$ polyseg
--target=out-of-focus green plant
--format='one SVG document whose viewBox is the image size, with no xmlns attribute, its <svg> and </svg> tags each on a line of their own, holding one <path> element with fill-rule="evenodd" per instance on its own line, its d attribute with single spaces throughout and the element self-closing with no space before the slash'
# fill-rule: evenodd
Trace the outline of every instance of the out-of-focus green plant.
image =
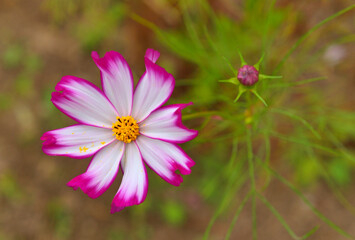
<svg viewBox="0 0 355 240">
<path fill-rule="evenodd" d="M 43 8 L 51 13 L 51 17 L 56 24 L 61 25 L 69 25 L 74 36 L 78 39 L 81 46 L 85 51 L 90 51 L 98 47 L 105 40 L 120 33 L 118 27 L 126 15 L 126 4 L 124 3 L 112 0 L 98 0 L 76 1 L 49 0 L 44 1 Z M 72 21 L 73 18 L 77 21 Z"/>
<path fill-rule="evenodd" d="M 34 87 L 34 78 L 38 73 L 41 69 L 43 65 L 41 58 L 35 54 L 25 49 L 22 44 L 18 43 L 9 45 L 6 49 L 2 59 L 3 65 L 11 69 L 18 69 L 18 73 L 15 79 L 13 89 L 13 93 L 17 94 L 23 97 L 28 97 L 35 94 Z M 7 104 L 10 104 L 11 98 L 8 98 L 7 103 L 1 104 L 1 98 L 0 101 L 0 105 L 4 105 L 6 109 Z"/>
<path fill-rule="evenodd" d="M 75 26 L 73 31 L 79 40 L 81 44 L 85 50 L 91 50 L 98 46 L 103 40 L 112 35 L 112 32 L 114 32 L 118 24 L 125 16 L 125 5 L 121 3 L 116 3 L 111 6 L 100 10 L 95 7 L 88 7 L 85 11 L 83 15 L 82 20 Z"/>
<path fill-rule="evenodd" d="M 121 230 L 113 229 L 109 232 L 107 240 L 123 240 L 127 239 L 127 235 L 128 235 L 127 233 Z"/>
<path fill-rule="evenodd" d="M 175 101 L 194 101 L 195 112 L 184 116 L 185 120 L 193 119 L 195 124 L 200 124 L 200 137 L 188 145 L 188 148 L 199 148 L 206 145 L 203 152 L 195 157 L 203 175 L 196 184 L 205 198 L 219 204 L 205 232 L 204 239 L 208 239 L 215 220 L 228 209 L 236 194 L 248 181 L 250 189 L 235 214 L 225 239 L 230 237 L 234 224 L 247 201 L 252 201 L 252 213 L 253 239 L 257 239 L 256 200 L 261 201 L 277 218 L 293 239 L 306 239 L 316 231 L 317 226 L 301 237 L 294 233 L 285 220 L 277 210 L 263 195 L 272 178 L 282 182 L 299 196 L 318 218 L 345 237 L 352 237 L 317 210 L 294 184 L 284 178 L 273 169 L 275 161 L 281 159 L 286 160 L 282 164 L 288 167 L 296 179 L 296 183 L 304 187 L 323 179 L 327 182 L 340 202 L 349 210 L 354 209 L 336 187 L 348 184 L 355 169 L 355 155 L 343 143 L 345 139 L 354 141 L 355 137 L 353 125 L 355 118 L 353 114 L 345 111 L 338 115 L 333 107 L 325 105 L 324 96 L 316 82 L 327 78 L 317 64 L 328 43 L 318 41 L 326 32 L 316 31 L 353 9 L 355 5 L 347 7 L 322 20 L 294 41 L 292 34 L 301 15 L 290 7 L 277 7 L 274 0 L 268 1 L 247 0 L 241 5 L 235 6 L 236 16 L 230 17 L 214 11 L 206 0 L 179 1 L 185 31 L 164 29 L 133 13 L 131 17 L 138 22 L 153 30 L 162 44 L 173 53 L 196 66 L 196 70 L 189 80 L 177 80 L 177 86 L 188 86 L 186 94 Z M 282 75 L 284 79 L 270 79 L 260 82 L 255 88 L 260 96 L 254 96 L 248 93 L 240 97 L 237 103 L 232 102 L 239 89 L 232 85 L 220 84 L 218 80 L 225 79 L 236 79 L 238 68 L 243 61 L 239 60 L 238 51 L 242 52 L 247 62 L 256 62 L 264 52 L 265 56 L 259 67 L 267 75 L 275 74 Z M 345 32 L 330 41 L 339 42 L 339 39 L 348 39 L 349 33 Z M 280 158 L 271 160 L 271 154 L 276 150 Z M 260 97 L 267 102 L 269 107 L 260 102 Z M 266 176 L 267 181 L 260 180 L 261 176 Z M 276 145 L 283 147 L 275 149 Z"/>
<path fill-rule="evenodd" d="M 69 211 L 68 210 L 60 200 L 56 199 L 49 202 L 47 207 L 48 209 L 48 215 L 53 225 L 56 235 L 59 239 L 67 239 L 69 236 L 72 230 L 71 226 L 71 216 Z"/>
<path fill-rule="evenodd" d="M 11 94 L 1 93 L 0 94 L 0 112 L 1 110 L 5 110 L 9 109 L 12 104 L 12 99 L 10 95 Z"/>
<path fill-rule="evenodd" d="M 24 52 L 24 47 L 18 44 L 13 44 L 7 48 L 3 54 L 2 59 L 2 61 L 5 67 L 9 68 L 13 68 L 19 66 L 22 62 L 23 59 L 22 59 Z"/>
<path fill-rule="evenodd" d="M 7 198 L 8 200 L 13 201 L 17 201 L 22 199 L 24 195 L 23 191 L 19 185 L 16 178 L 14 177 L 12 173 L 8 172 L 4 173 L 0 176 L 0 195 L 1 195 Z"/>
<path fill-rule="evenodd" d="M 177 226 L 181 225 L 185 222 L 186 216 L 186 211 L 184 206 L 178 203 L 171 200 L 167 202 L 162 206 L 162 211 L 164 219 L 169 223 L 175 226 Z"/>
<path fill-rule="evenodd" d="M 75 13 L 78 9 L 78 7 L 80 3 L 80 1 L 62 0 L 47 0 L 43 2 L 43 8 L 49 12 L 55 24 L 60 24 L 66 21 L 68 17 Z"/>
</svg>

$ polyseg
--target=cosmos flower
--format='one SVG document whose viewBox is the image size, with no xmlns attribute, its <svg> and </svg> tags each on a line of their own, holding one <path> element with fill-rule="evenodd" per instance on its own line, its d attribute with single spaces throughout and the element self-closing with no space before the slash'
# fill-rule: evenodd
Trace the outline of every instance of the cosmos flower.
<svg viewBox="0 0 355 240">
<path fill-rule="evenodd" d="M 148 49 L 144 57 L 146 70 L 135 88 L 131 71 L 129 66 L 123 57 L 117 52 L 109 51 L 102 59 L 95 51 L 91 54 L 101 73 L 102 90 L 86 80 L 71 76 L 64 76 L 56 86 L 52 96 L 52 102 L 60 110 L 79 123 L 68 127 L 47 132 L 40 138 L 43 142 L 43 151 L 49 155 L 68 156 L 74 158 L 82 158 L 93 157 L 86 172 L 71 180 L 68 185 L 75 190 L 79 188 L 91 198 L 97 198 L 107 190 L 115 179 L 120 167 L 123 173 L 121 184 L 112 202 L 111 213 L 119 211 L 126 207 L 142 203 L 146 198 L 148 186 L 148 181 L 145 163 L 162 178 L 172 185 L 179 186 L 183 179 L 175 170 L 179 170 L 182 175 L 190 174 L 194 162 L 177 144 L 186 142 L 196 137 L 198 131 L 187 129 L 181 122 L 181 110 L 191 104 L 177 104 L 161 107 L 169 98 L 173 90 L 175 83 L 173 76 L 155 63 L 161 54 L 153 49 Z"/>
</svg>

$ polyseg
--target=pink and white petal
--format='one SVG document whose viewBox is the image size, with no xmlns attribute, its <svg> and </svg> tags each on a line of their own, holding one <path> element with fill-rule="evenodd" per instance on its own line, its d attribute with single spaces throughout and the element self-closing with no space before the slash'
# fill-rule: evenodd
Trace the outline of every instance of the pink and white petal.
<svg viewBox="0 0 355 240">
<path fill-rule="evenodd" d="M 157 51 L 153 49 L 148 48 L 146 51 L 145 56 L 147 58 L 153 62 L 153 63 L 157 63 L 156 62 L 158 59 L 160 55 L 161 54 Z"/>
<path fill-rule="evenodd" d="M 136 87 L 134 94 L 133 106 L 132 111 L 132 116 L 139 122 L 143 121 L 151 112 L 158 108 L 166 102 L 169 98 L 174 89 L 175 81 L 172 75 L 167 72 L 161 67 L 155 64 L 147 58 L 145 58 L 146 71 L 143 75 Z"/>
<path fill-rule="evenodd" d="M 191 167 L 195 165 L 195 163 L 178 145 L 171 143 L 146 137 L 142 135 L 138 137 L 136 141 L 140 141 L 141 143 L 141 139 L 142 137 L 146 145 L 150 148 L 152 152 L 156 152 L 160 155 L 164 156 L 164 159 L 169 159 L 174 161 L 175 162 L 174 166 L 179 170 L 181 174 L 186 175 L 190 174 L 191 172 Z"/>
<path fill-rule="evenodd" d="M 101 72 L 101 78 L 102 82 L 103 90 L 106 95 L 117 109 L 119 116 L 129 116 L 131 112 L 133 99 L 133 87 L 134 83 L 132 73 L 130 68 L 128 64 L 121 54 L 114 51 L 110 51 L 105 54 L 103 58 L 100 58 L 97 52 L 92 52 L 92 57 L 97 65 Z"/>
<path fill-rule="evenodd" d="M 71 76 L 64 76 L 54 89 L 58 92 L 52 92 L 52 102 L 57 108 L 70 117 L 80 123 L 101 127 L 111 128 L 112 123 L 114 122 L 118 114 L 114 107 L 100 89 L 91 83 L 83 79 Z"/>
<path fill-rule="evenodd" d="M 158 109 L 151 113 L 140 125 L 140 133 L 151 138 L 158 139 L 165 141 L 176 143 L 183 143 L 189 141 L 193 139 L 198 135 L 198 131 L 186 128 L 182 123 L 181 116 L 181 110 L 186 107 L 193 103 L 188 104 L 181 104 L 169 105 Z"/>
<path fill-rule="evenodd" d="M 143 158 L 146 164 L 154 171 L 163 179 L 167 182 L 173 185 L 178 186 L 183 182 L 183 178 L 175 172 L 179 167 L 173 159 L 166 153 L 159 148 L 154 145 L 154 141 L 151 141 L 151 139 L 144 136 L 141 136 L 137 138 L 136 142 L 139 148 Z"/>
<path fill-rule="evenodd" d="M 114 141 L 115 139 L 110 129 L 94 127 L 93 126 L 83 125 L 78 124 L 60 129 L 49 131 L 43 134 L 41 138 L 44 142 L 42 148 L 44 152 L 49 155 L 54 155 L 67 156 L 75 158 L 85 158 L 90 156 L 94 154 L 102 148 Z"/>
<path fill-rule="evenodd" d="M 145 200 L 147 194 L 148 184 L 148 180 L 146 170 L 142 159 L 141 154 L 138 148 L 135 143 L 126 144 L 125 154 L 122 160 L 121 164 L 123 172 L 124 172 L 121 184 L 119 189 L 113 200 L 111 207 L 111 213 L 117 212 L 128 206 L 137 205 L 141 203 Z"/>
<path fill-rule="evenodd" d="M 72 179 L 67 185 L 71 187 L 75 190 L 79 188 L 91 198 L 96 198 L 103 194 L 110 186 L 116 177 L 119 167 L 120 162 L 124 153 L 125 144 L 121 141 L 115 141 L 110 144 L 95 154 L 86 172 Z"/>
</svg>

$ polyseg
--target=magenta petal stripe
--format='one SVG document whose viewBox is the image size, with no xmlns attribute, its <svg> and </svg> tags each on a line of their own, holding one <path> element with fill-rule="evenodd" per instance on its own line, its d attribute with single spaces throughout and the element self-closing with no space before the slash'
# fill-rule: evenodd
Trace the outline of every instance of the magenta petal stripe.
<svg viewBox="0 0 355 240">
<path fill-rule="evenodd" d="M 160 149 L 154 146 L 154 142 L 148 138 L 144 136 L 140 136 L 136 141 L 145 162 L 149 167 L 163 179 L 167 182 L 173 185 L 178 186 L 183 182 L 183 178 L 175 172 L 179 167 L 174 160 L 170 156 Z"/>
<path fill-rule="evenodd" d="M 169 105 L 158 109 L 151 113 L 140 125 L 140 133 L 151 138 L 158 139 L 165 141 L 176 143 L 183 143 L 189 141 L 193 139 L 198 135 L 198 131 L 194 130 L 188 129 L 182 124 L 181 115 L 181 110 L 186 107 L 193 103 L 187 104 L 181 104 Z"/>
<path fill-rule="evenodd" d="M 135 143 L 126 144 L 125 154 L 122 160 L 121 166 L 124 173 L 121 184 L 118 191 L 113 200 L 111 207 L 111 213 L 119 211 L 128 206 L 137 205 L 141 203 L 145 200 L 147 194 L 148 184 L 148 180 L 146 170 L 142 159 L 141 154 L 138 148 Z"/>
<path fill-rule="evenodd" d="M 43 134 L 41 138 L 44 142 L 42 148 L 45 153 L 49 155 L 56 155 L 67 156 L 75 158 L 85 158 L 90 156 L 94 154 L 102 148 L 110 143 L 116 139 L 112 135 L 112 131 L 108 129 L 95 127 L 86 125 L 81 125 L 79 124 L 56 130 L 49 131 Z"/>
<path fill-rule="evenodd" d="M 111 128 L 112 123 L 116 118 L 118 114 L 114 107 L 104 95 L 101 90 L 91 83 L 83 79 L 71 76 L 64 76 L 54 89 L 58 92 L 52 92 L 52 102 L 57 108 L 70 117 L 80 123 L 101 127 Z"/>
<path fill-rule="evenodd" d="M 146 70 L 142 77 L 138 83 L 134 93 L 134 99 L 133 104 L 132 115 L 139 123 L 143 120 L 153 111 L 162 105 L 167 101 L 171 94 L 174 88 L 175 81 L 172 75 L 168 73 L 161 67 L 155 64 L 147 58 L 145 58 Z"/>
<path fill-rule="evenodd" d="M 125 144 L 120 141 L 115 141 L 107 146 L 96 154 L 93 158 L 86 172 L 76 177 L 70 181 L 67 185 L 71 187 L 75 190 L 79 188 L 91 198 L 97 198 L 108 189 L 116 177 L 119 167 L 120 162 L 124 153 Z"/>
<path fill-rule="evenodd" d="M 126 116 L 130 115 L 132 106 L 133 98 L 133 78 L 131 70 L 125 59 L 119 53 L 114 51 L 110 51 L 105 54 L 103 58 L 99 58 L 98 52 L 92 52 L 92 57 L 95 62 L 101 71 L 101 78 L 102 82 L 103 90 L 106 95 L 117 109 L 119 116 Z"/>
</svg>

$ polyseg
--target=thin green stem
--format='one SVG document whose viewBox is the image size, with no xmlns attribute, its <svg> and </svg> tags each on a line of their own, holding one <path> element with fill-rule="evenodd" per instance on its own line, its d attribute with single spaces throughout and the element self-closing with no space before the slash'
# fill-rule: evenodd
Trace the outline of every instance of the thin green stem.
<svg viewBox="0 0 355 240">
<path fill-rule="evenodd" d="M 194 24 L 194 22 L 189 14 L 188 3 L 188 1 L 184 0 L 183 1 L 179 1 L 181 9 L 182 9 L 182 16 L 187 30 L 188 34 L 193 42 L 194 43 L 194 47 L 200 48 L 204 45 L 201 42 L 195 27 Z"/>
<path fill-rule="evenodd" d="M 228 164 L 227 165 L 225 172 L 226 175 L 228 176 L 233 173 L 234 170 L 235 172 L 234 166 L 237 158 L 238 148 L 238 141 L 236 137 L 233 141 L 232 150 L 231 156 Z"/>
<path fill-rule="evenodd" d="M 271 153 L 271 147 L 270 138 L 268 134 L 269 133 L 265 133 L 264 135 L 265 143 L 265 158 L 264 162 L 268 167 L 269 165 Z M 265 191 L 271 182 L 271 177 L 269 172 L 267 172 L 267 177 L 265 181 L 265 183 L 262 188 L 262 191 Z"/>
<path fill-rule="evenodd" d="M 278 179 L 287 186 L 300 197 L 305 204 L 310 208 L 317 217 L 321 220 L 340 234 L 350 239 L 354 239 L 354 237 L 349 234 L 342 229 L 341 228 L 326 217 L 316 208 L 313 205 L 302 193 L 299 189 L 296 188 L 296 187 L 270 167 L 265 165 L 262 161 L 260 161 L 260 165 L 261 163 L 265 169 L 269 171 L 272 175 Z"/>
<path fill-rule="evenodd" d="M 266 44 L 269 37 L 268 31 L 269 33 L 270 21 L 272 15 L 273 17 L 273 9 L 276 2 L 276 0 L 271 0 L 268 11 L 266 16 L 267 16 L 265 27 L 264 26 L 263 33 L 263 51 L 265 52 L 267 44 Z"/>
<path fill-rule="evenodd" d="M 230 178 L 236 180 L 235 183 L 229 184 L 228 188 L 227 186 L 227 191 L 223 197 L 222 201 L 221 202 L 210 221 L 207 227 L 203 237 L 203 240 L 207 240 L 209 237 L 209 235 L 214 224 L 217 219 L 223 212 L 230 203 L 233 200 L 236 193 L 244 182 L 245 178 L 245 175 L 241 176 L 237 176 L 239 177 L 237 180 L 234 177 Z"/>
<path fill-rule="evenodd" d="M 247 154 L 249 166 L 249 173 L 251 181 L 252 187 L 254 190 L 255 188 L 255 183 L 254 168 L 253 157 L 252 142 L 251 135 L 252 137 L 251 129 L 247 128 Z"/>
<path fill-rule="evenodd" d="M 329 153 L 335 156 L 340 156 L 342 155 L 338 152 L 332 149 L 318 144 L 310 143 L 309 142 L 299 138 L 297 138 L 286 136 L 274 131 L 268 131 L 269 134 L 283 140 L 299 144 L 306 145 L 306 146 L 311 145 L 312 148 L 324 151 L 325 152 Z"/>
<path fill-rule="evenodd" d="M 239 216 L 245 205 L 249 199 L 251 195 L 251 192 L 249 192 L 245 197 L 239 206 L 234 216 L 227 233 L 225 239 L 225 240 L 229 240 L 232 233 L 234 227 Z"/>
<path fill-rule="evenodd" d="M 290 56 L 303 41 L 316 30 L 326 23 L 335 18 L 349 11 L 355 7 L 355 4 L 352 5 L 339 11 L 323 20 L 310 29 L 309 31 L 299 38 L 296 42 L 286 54 L 279 63 L 276 67 L 274 73 L 279 71 L 279 70 Z"/>
<path fill-rule="evenodd" d="M 252 204 L 252 230 L 253 240 L 257 240 L 257 230 L 256 211 L 256 191 L 254 171 L 253 153 L 252 146 L 252 136 L 251 129 L 248 128 L 248 125 L 247 128 L 247 153 L 249 168 L 249 175 L 251 183 Z"/>
<path fill-rule="evenodd" d="M 310 123 L 309 123 L 303 118 L 297 115 L 292 111 L 287 110 L 285 109 L 277 108 L 273 108 L 272 107 L 271 112 L 281 114 L 289 117 L 300 122 L 311 131 L 314 135 L 316 137 L 319 139 L 321 139 L 321 138 L 320 134 L 316 131 Z"/>
<path fill-rule="evenodd" d="M 257 193 L 258 198 L 266 205 L 279 221 L 283 226 L 292 238 L 298 240 L 301 238 L 297 236 L 290 227 L 281 215 L 267 199 L 259 193 Z"/>
<path fill-rule="evenodd" d="M 225 210 L 232 200 L 242 184 L 244 183 L 246 174 L 240 175 L 244 162 L 242 161 L 238 161 L 234 167 L 230 164 L 226 165 L 229 167 L 231 166 L 233 167 L 235 171 L 228 175 L 226 190 L 224 195 L 219 205 L 214 213 L 214 214 L 209 222 L 203 237 L 203 240 L 207 240 L 209 237 L 210 232 L 214 224 L 217 219 Z M 237 153 L 237 149 L 238 145 L 236 140 L 233 145 L 233 147 L 231 155 L 229 162 L 235 162 L 235 160 Z M 228 169 L 224 170 L 228 172 Z"/>
<path fill-rule="evenodd" d="M 296 86 L 304 85 L 305 84 L 314 82 L 327 79 L 324 77 L 315 77 L 317 78 L 312 78 L 298 81 L 288 82 L 284 82 L 282 83 L 278 82 L 274 84 L 270 84 L 269 83 L 268 88 L 288 88 Z"/>
<path fill-rule="evenodd" d="M 314 150 L 310 147 L 308 147 L 308 151 L 307 151 L 311 158 L 317 165 L 317 167 L 321 168 L 324 177 L 330 188 L 339 202 L 341 204 L 349 211 L 355 216 L 355 208 L 347 199 L 343 194 L 339 187 L 335 182 L 328 171 L 323 161 L 319 161 L 319 160 L 315 155 Z M 327 135 L 331 134 L 331 131 L 326 131 Z"/>
<path fill-rule="evenodd" d="M 232 65 L 232 64 L 228 59 L 228 58 L 221 54 L 221 51 L 216 45 L 212 39 L 206 26 L 203 27 L 205 28 L 203 28 L 205 36 L 208 42 L 212 48 L 216 53 L 219 56 L 224 60 L 230 69 L 232 73 L 233 73 L 236 77 L 238 73 L 237 71 Z"/>
</svg>

